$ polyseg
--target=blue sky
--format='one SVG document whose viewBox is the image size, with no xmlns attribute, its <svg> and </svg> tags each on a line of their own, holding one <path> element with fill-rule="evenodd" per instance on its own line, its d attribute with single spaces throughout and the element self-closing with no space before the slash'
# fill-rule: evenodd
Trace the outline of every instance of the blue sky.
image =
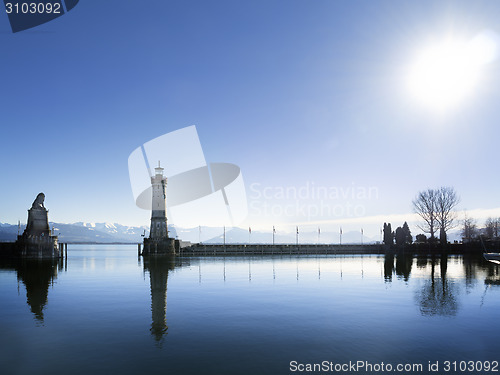
<svg viewBox="0 0 500 375">
<path fill-rule="evenodd" d="M 468 40 L 485 31 L 500 33 L 500 3 L 495 1 L 433 2 L 296 0 L 234 1 L 155 1 L 139 2 L 112 0 L 105 1 L 82 1 L 67 15 L 33 29 L 12 35 L 6 14 L 0 18 L 1 67 L 0 103 L 2 182 L 0 189 L 0 222 L 26 221 L 26 210 L 38 192 L 44 191 L 51 221 L 65 222 L 88 221 L 141 225 L 149 223 L 149 213 L 135 206 L 129 182 L 127 158 L 133 150 L 153 138 L 195 124 L 208 162 L 231 162 L 241 167 L 249 199 L 254 208 L 267 204 L 280 208 L 295 203 L 293 197 L 261 199 L 254 190 L 309 187 L 377 189 L 377 195 L 365 199 L 340 198 L 324 203 L 345 208 L 347 204 L 363 206 L 362 215 L 306 218 L 300 211 L 289 217 L 270 216 L 252 208 L 244 226 L 260 227 L 304 225 L 321 226 L 323 231 L 343 225 L 346 230 L 365 226 L 367 234 L 377 236 L 381 218 L 399 220 L 411 213 L 411 201 L 418 191 L 429 187 L 454 186 L 461 197 L 460 210 L 482 210 L 499 208 L 497 153 L 500 88 L 499 62 L 495 60 L 484 69 L 481 82 L 467 100 L 444 115 L 437 115 L 410 98 L 405 80 L 418 49 L 449 34 Z M 312 198 L 300 203 L 318 207 L 321 203 Z"/>
</svg>

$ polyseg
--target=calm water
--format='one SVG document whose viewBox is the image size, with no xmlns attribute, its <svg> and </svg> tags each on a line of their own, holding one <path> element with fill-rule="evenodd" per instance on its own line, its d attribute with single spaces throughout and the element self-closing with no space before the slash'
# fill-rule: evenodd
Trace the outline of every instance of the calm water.
<svg viewBox="0 0 500 375">
<path fill-rule="evenodd" d="M 340 365 L 363 361 L 374 366 L 370 372 L 359 366 L 358 373 L 388 373 L 376 365 L 390 364 L 395 371 L 398 364 L 420 364 L 424 367 L 400 373 L 427 373 L 428 364 L 438 362 L 439 373 L 481 373 L 465 367 L 460 361 L 474 361 L 474 369 L 491 364 L 490 373 L 500 373 L 493 361 L 500 361 L 500 272 L 498 266 L 467 257 L 425 258 L 370 256 L 275 257 L 191 258 L 172 261 L 137 259 L 136 246 L 82 246 L 69 246 L 69 257 L 66 264 L 37 263 L 3 264 L 0 273 L 0 374 L 287 374 L 299 372 L 299 365 L 329 363 Z M 450 370 L 457 366 L 457 371 L 445 371 L 445 361 L 450 361 Z"/>
</svg>

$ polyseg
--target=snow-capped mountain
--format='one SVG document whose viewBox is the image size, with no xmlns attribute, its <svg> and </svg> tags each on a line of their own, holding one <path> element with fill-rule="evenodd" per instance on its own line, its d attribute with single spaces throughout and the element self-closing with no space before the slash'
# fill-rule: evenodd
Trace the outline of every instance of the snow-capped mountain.
<svg viewBox="0 0 500 375">
<path fill-rule="evenodd" d="M 271 244 L 273 240 L 273 236 L 272 231 L 260 231 L 237 228 L 226 228 L 225 233 L 225 243 L 254 244 Z M 180 239 L 194 243 L 200 242 L 207 243 L 224 243 L 224 232 L 223 228 L 206 227 L 196 227 L 191 229 L 177 228 L 177 232 Z M 301 244 L 314 244 L 318 243 L 325 244 L 339 244 L 339 233 L 327 232 L 320 232 L 318 237 L 318 231 L 311 231 L 299 230 L 298 242 Z M 364 244 L 374 243 L 380 239 L 378 238 L 363 236 L 362 240 L 361 236 L 361 232 L 353 231 L 349 231 L 342 234 L 342 244 L 359 244 L 363 240 Z M 295 244 L 297 240 L 296 232 L 285 232 L 277 229 L 274 235 L 274 242 L 277 244 Z"/>
<path fill-rule="evenodd" d="M 144 232 L 144 231 L 148 232 L 150 227 L 144 226 L 136 227 L 130 226 L 126 226 L 116 223 L 92 223 L 78 222 L 71 225 L 80 226 L 86 228 L 90 231 L 98 231 L 110 234 L 110 235 L 125 236 L 141 236 Z"/>
<path fill-rule="evenodd" d="M 127 226 L 116 223 L 92 223 L 79 222 L 71 224 L 50 223 L 54 228 L 54 233 L 58 235 L 61 242 L 84 242 L 88 241 L 93 242 L 127 242 L 135 243 L 142 242 L 142 235 L 148 235 L 149 227 L 145 226 L 136 227 L 132 226 Z"/>
<path fill-rule="evenodd" d="M 59 242 L 78 243 L 141 243 L 144 236 L 149 236 L 149 226 L 129 226 L 113 223 L 78 222 L 71 224 L 56 223 L 50 222 L 50 227 L 59 238 Z M 220 227 L 207 227 L 179 228 L 169 225 L 168 228 L 170 237 L 177 238 L 183 241 L 194 243 L 224 243 L 224 229 Z M 260 231 L 241 228 L 234 228 L 226 227 L 225 232 L 225 242 L 239 244 L 270 244 L 273 240 L 272 228 L 267 231 Z M 303 244 L 338 244 L 340 240 L 340 232 L 309 230 L 299 228 L 298 243 Z M 367 244 L 381 241 L 380 235 L 370 237 L 362 235 L 361 231 L 349 231 L 342 234 L 342 244 Z M 0 242 L 12 242 L 16 240 L 18 233 L 22 234 L 26 226 L 24 223 L 19 226 L 16 224 L 0 223 Z M 295 244 L 297 240 L 297 235 L 295 231 L 286 232 L 277 227 L 274 236 L 274 243 L 279 244 Z M 448 242 L 461 241 L 461 229 L 457 229 L 448 232 Z"/>
<path fill-rule="evenodd" d="M 59 238 L 59 242 L 78 243 L 141 243 L 144 235 L 149 237 L 149 227 L 145 226 L 136 227 L 123 225 L 116 223 L 99 223 L 79 222 L 71 224 L 49 222 L 50 227 Z M 194 243 L 200 242 L 207 243 L 224 243 L 224 232 L 223 228 L 208 227 L 180 228 L 169 226 L 169 236 Z M 225 235 L 225 242 L 245 244 L 250 243 L 270 244 L 273 240 L 273 235 L 271 231 L 251 231 L 241 228 L 226 228 Z M 339 233 L 323 232 L 311 231 L 301 230 L 298 237 L 298 242 L 302 244 L 314 244 L 318 243 L 339 244 Z M 24 224 L 20 226 L 0 223 L 0 241 L 15 241 L 18 233 L 22 233 L 25 228 Z M 297 242 L 296 232 L 286 232 L 277 230 L 274 236 L 275 244 L 284 243 L 293 244 Z M 342 243 L 361 243 L 361 232 L 343 232 Z M 373 243 L 380 239 L 363 236 L 363 243 Z"/>
<path fill-rule="evenodd" d="M 126 226 L 115 223 L 85 223 L 81 222 L 70 224 L 49 222 L 49 225 L 55 235 L 58 235 L 60 242 L 79 243 L 137 243 L 142 242 L 142 235 L 149 235 L 149 227 L 145 226 L 138 227 Z M 0 241 L 15 241 L 18 233 L 22 233 L 27 225 L 23 224 L 18 229 L 18 225 L 4 224 L 0 224 Z M 176 231 L 169 227 L 171 234 Z"/>
</svg>

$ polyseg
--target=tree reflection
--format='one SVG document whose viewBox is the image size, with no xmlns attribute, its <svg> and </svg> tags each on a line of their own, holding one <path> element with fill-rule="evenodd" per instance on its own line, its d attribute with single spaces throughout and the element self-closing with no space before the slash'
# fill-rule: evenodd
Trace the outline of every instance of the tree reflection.
<svg viewBox="0 0 500 375">
<path fill-rule="evenodd" d="M 486 285 L 493 286 L 500 286 L 500 266 L 499 266 L 495 264 L 489 263 L 486 270 L 487 272 L 487 277 L 486 277 L 484 282 Z"/>
<path fill-rule="evenodd" d="M 457 297 L 458 289 L 456 285 L 453 281 L 449 281 L 446 276 L 447 270 L 447 264 L 448 260 L 447 256 L 443 256 L 439 261 L 433 256 L 430 261 L 431 271 L 430 279 L 425 281 L 423 286 L 420 291 L 417 292 L 417 299 L 422 315 L 433 316 L 437 315 L 444 316 L 455 316 L 457 313 L 459 305 Z M 436 263 L 439 263 L 440 271 L 440 277 L 435 276 Z"/>
<path fill-rule="evenodd" d="M 416 265 L 418 269 L 423 269 L 427 267 L 428 261 L 427 257 L 425 256 L 417 256 L 417 258 Z"/>
<path fill-rule="evenodd" d="M 386 282 L 391 282 L 394 269 L 394 258 L 395 258 L 393 253 L 386 253 L 385 257 L 384 258 L 384 278 Z"/>
<path fill-rule="evenodd" d="M 393 253 L 386 253 L 384 260 L 384 278 L 386 282 L 392 282 L 392 275 L 395 273 L 399 278 L 403 278 L 406 283 L 410 277 L 413 261 L 413 256 L 410 254 L 398 253 L 396 257 Z M 395 257 L 396 258 L 396 261 L 394 265 Z"/>
<path fill-rule="evenodd" d="M 463 256 L 463 265 L 465 276 L 465 284 L 467 289 L 471 289 L 477 282 L 479 278 L 479 273 L 481 273 L 483 267 L 479 262 L 478 264 L 478 259 L 477 255 L 467 254 Z"/>
<path fill-rule="evenodd" d="M 396 273 L 398 276 L 403 278 L 406 283 L 409 279 L 411 272 L 413 261 L 413 256 L 410 254 L 406 254 L 402 253 L 397 255 L 396 264 Z"/>
</svg>

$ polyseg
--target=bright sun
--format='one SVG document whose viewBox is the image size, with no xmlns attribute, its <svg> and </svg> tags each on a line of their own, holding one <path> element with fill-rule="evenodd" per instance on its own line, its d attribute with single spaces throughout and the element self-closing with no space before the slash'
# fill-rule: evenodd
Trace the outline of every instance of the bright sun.
<svg viewBox="0 0 500 375">
<path fill-rule="evenodd" d="M 495 39 L 491 34 L 483 33 L 469 41 L 462 41 L 451 38 L 446 39 L 423 50 L 418 54 L 414 64 L 410 67 L 409 80 L 409 88 L 415 99 L 427 107 L 441 112 L 446 111 L 456 106 L 474 92 L 480 79 L 481 72 L 484 65 L 494 60 L 496 54 L 497 46 Z"/>
</svg>

